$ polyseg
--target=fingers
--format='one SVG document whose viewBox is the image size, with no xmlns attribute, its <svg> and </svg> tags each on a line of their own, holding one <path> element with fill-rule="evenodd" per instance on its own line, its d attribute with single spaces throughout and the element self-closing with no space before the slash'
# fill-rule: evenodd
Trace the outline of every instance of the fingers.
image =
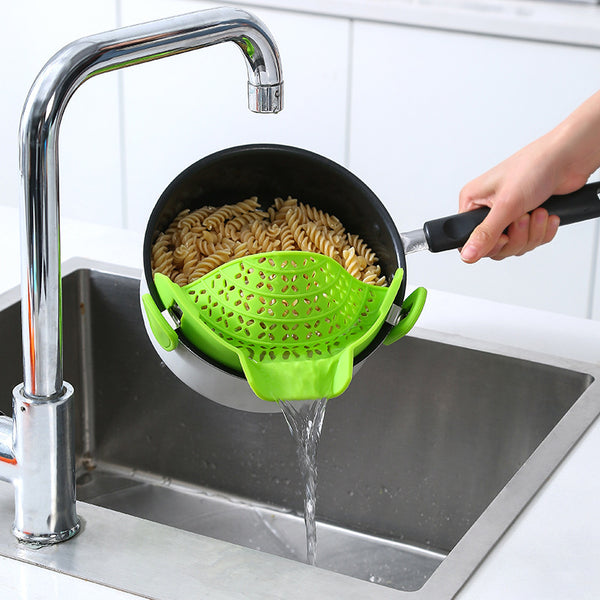
<svg viewBox="0 0 600 600">
<path fill-rule="evenodd" d="M 474 262 L 483 256 L 487 256 L 495 260 L 501 260 L 510 256 L 520 256 L 540 246 L 549 242 L 555 237 L 561 220 L 555 215 L 549 216 L 545 209 L 539 208 L 530 214 L 526 214 L 520 217 L 509 226 L 505 234 L 500 235 L 493 247 L 486 253 L 484 245 L 476 246 L 482 239 L 487 238 L 486 234 L 482 235 L 475 230 L 473 234 L 461 252 L 461 258 L 470 263 Z M 468 258 L 472 255 L 467 252 L 465 259 L 465 251 L 470 243 L 479 253 L 476 258 Z M 480 227 L 484 226 L 485 222 Z"/>
<path fill-rule="evenodd" d="M 556 234 L 560 223 L 560 218 L 554 215 L 550 216 L 545 209 L 539 208 L 531 213 L 529 223 L 529 232 L 528 241 L 517 255 L 522 255 L 538 247 L 551 241 Z"/>
<path fill-rule="evenodd" d="M 490 251 L 489 256 L 492 257 L 500 253 L 506 245 L 508 243 L 509 239 L 507 235 L 503 233 L 494 248 Z"/>
<path fill-rule="evenodd" d="M 500 251 L 493 256 L 490 254 L 489 256 L 495 260 L 501 260 L 509 256 L 520 255 L 524 253 L 530 241 L 529 237 L 530 231 L 531 218 L 529 214 L 525 214 L 518 219 L 509 226 L 507 232 L 508 241 Z"/>
<path fill-rule="evenodd" d="M 511 223 L 515 218 L 511 207 L 499 202 L 493 205 L 488 215 L 480 225 L 476 227 L 461 251 L 461 257 L 464 262 L 470 263 L 474 263 L 486 256 L 490 256 L 502 251 L 510 241 L 510 237 L 502 236 L 507 223 Z"/>
<path fill-rule="evenodd" d="M 553 240 L 557 233 L 560 225 L 560 218 L 555 215 L 550 216 L 546 232 L 546 234 L 542 243 L 546 244 Z"/>
<path fill-rule="evenodd" d="M 506 179 L 506 171 L 512 158 L 465 185 L 459 196 L 459 211 L 464 212 L 482 206 L 490 206 L 490 211 L 486 218 L 473 232 L 461 250 L 461 259 L 467 263 L 474 263 L 484 257 L 500 260 L 509 256 L 519 256 L 552 240 L 556 234 L 559 224 L 559 217 L 550 217 L 546 210 L 537 207 L 556 190 L 540 184 L 539 177 L 531 178 L 528 171 L 524 173 L 517 168 L 514 181 Z M 509 171 L 515 171 L 514 164 Z"/>
</svg>

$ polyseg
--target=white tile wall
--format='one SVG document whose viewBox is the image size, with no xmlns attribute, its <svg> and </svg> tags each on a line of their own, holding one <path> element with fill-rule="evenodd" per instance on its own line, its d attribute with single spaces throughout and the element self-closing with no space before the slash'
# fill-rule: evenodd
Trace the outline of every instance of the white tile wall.
<svg viewBox="0 0 600 600">
<path fill-rule="evenodd" d="M 285 85 L 285 109 L 278 115 L 255 115 L 247 109 L 246 68 L 239 50 L 234 44 L 223 44 L 124 71 L 128 219 L 128 227 L 138 230 L 144 227 L 151 209 L 166 185 L 185 167 L 213 151 L 239 144 L 255 142 L 277 142 L 308 148 L 342 162 L 344 157 L 345 140 L 349 21 L 256 9 L 254 13 L 263 21 L 275 36 L 282 56 Z M 124 24 L 210 7 L 209 3 L 184 0 L 129 0 L 123 3 L 123 20 Z"/>
<path fill-rule="evenodd" d="M 400 230 L 415 229 L 426 220 L 456 211 L 458 193 L 463 184 L 553 126 L 596 89 L 599 49 L 541 43 L 373 23 L 252 7 L 274 34 L 281 50 L 286 88 L 285 109 L 280 115 L 255 115 L 246 110 L 246 66 L 235 45 L 225 44 L 91 79 L 73 96 L 62 123 L 60 144 L 61 206 L 65 216 L 142 231 L 148 214 L 164 187 L 185 167 L 214 150 L 242 143 L 269 141 L 307 147 L 348 165 L 375 191 L 390 210 Z M 23 0 L 6 4 L 0 24 L 0 51 L 6 59 L 0 62 L 3 92 L 0 96 L 0 203 L 16 206 L 19 192 L 17 133 L 24 98 L 39 69 L 52 53 L 75 38 L 115 27 L 218 5 L 204 0 L 108 0 L 101 2 Z M 437 255 L 423 253 L 409 257 L 409 283 L 600 319 L 600 253 L 596 223 L 565 227 L 554 243 L 523 258 L 465 266 L 454 252 Z"/>
<path fill-rule="evenodd" d="M 401 231 L 420 227 L 425 220 L 457 212 L 459 191 L 464 184 L 554 126 L 598 87 L 598 81 L 586 74 L 596 71 L 600 50 L 455 33 L 357 22 L 354 31 L 350 167 L 376 192 L 389 209 Z M 487 260 L 473 266 L 463 265 L 456 252 L 434 255 L 427 252 L 409 257 L 409 281 L 430 287 L 581 316 L 590 316 L 589 287 L 595 249 L 595 224 L 590 222 L 563 228 L 554 243 L 521 258 L 495 262 Z"/>
<path fill-rule="evenodd" d="M 38 73 L 48 59 L 62 47 L 76 38 L 116 27 L 115 2 L 80 2 L 76 0 L 26 0 L 3 3 L 0 25 L 0 79 L 3 83 L 0 98 L 0 181 L 3 204 L 16 206 L 19 198 L 19 184 L 17 136 L 21 111 L 28 91 Z M 121 225 L 119 133 L 119 123 L 117 109 L 117 79 L 112 75 L 104 76 L 85 83 L 73 97 L 65 113 L 60 135 L 61 205 L 66 216 L 112 225 Z"/>
</svg>

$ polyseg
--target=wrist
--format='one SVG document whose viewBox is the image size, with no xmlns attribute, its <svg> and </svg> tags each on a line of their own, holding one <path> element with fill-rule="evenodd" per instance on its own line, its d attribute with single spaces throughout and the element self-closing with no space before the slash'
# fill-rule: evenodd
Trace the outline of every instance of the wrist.
<svg viewBox="0 0 600 600">
<path fill-rule="evenodd" d="M 589 124 L 571 115 L 545 136 L 547 139 L 545 145 L 550 164 L 550 171 L 558 193 L 567 193 L 583 186 L 589 177 L 600 165 L 600 153 L 593 142 L 600 139 L 600 121 L 598 129 L 598 136 L 594 136 L 590 130 Z"/>
<path fill-rule="evenodd" d="M 564 165 L 570 175 L 575 173 L 582 177 L 587 177 L 600 167 L 600 93 L 596 93 L 573 112 L 551 132 L 558 145 L 562 148 Z"/>
</svg>

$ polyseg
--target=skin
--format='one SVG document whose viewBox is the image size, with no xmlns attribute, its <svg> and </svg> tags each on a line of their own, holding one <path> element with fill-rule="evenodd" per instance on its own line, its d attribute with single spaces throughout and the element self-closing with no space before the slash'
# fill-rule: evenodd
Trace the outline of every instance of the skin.
<svg viewBox="0 0 600 600">
<path fill-rule="evenodd" d="M 549 216 L 546 210 L 538 207 L 552 195 L 570 193 L 582 187 L 594 171 L 600 167 L 600 92 L 597 92 L 550 132 L 526 146 L 490 170 L 468 183 L 459 194 L 459 211 L 464 212 L 483 206 L 490 206 L 490 212 L 484 221 L 474 231 L 461 251 L 461 257 L 464 262 L 474 263 L 484 257 L 500 260 L 510 256 L 520 256 L 553 239 L 559 226 L 559 217 Z"/>
</svg>

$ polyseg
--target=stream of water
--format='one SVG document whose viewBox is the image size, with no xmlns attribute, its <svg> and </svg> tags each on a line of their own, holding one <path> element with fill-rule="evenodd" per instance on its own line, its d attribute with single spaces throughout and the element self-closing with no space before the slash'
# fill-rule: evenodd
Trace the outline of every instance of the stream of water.
<svg viewBox="0 0 600 600">
<path fill-rule="evenodd" d="M 296 448 L 299 466 L 304 485 L 305 494 L 304 501 L 304 518 L 306 529 L 307 555 L 307 563 L 314 566 L 316 562 L 316 547 L 317 543 L 316 528 L 316 504 L 317 470 L 316 457 L 325 411 L 327 398 L 311 401 L 280 401 L 279 403 L 291 433 L 296 443 Z"/>
</svg>

